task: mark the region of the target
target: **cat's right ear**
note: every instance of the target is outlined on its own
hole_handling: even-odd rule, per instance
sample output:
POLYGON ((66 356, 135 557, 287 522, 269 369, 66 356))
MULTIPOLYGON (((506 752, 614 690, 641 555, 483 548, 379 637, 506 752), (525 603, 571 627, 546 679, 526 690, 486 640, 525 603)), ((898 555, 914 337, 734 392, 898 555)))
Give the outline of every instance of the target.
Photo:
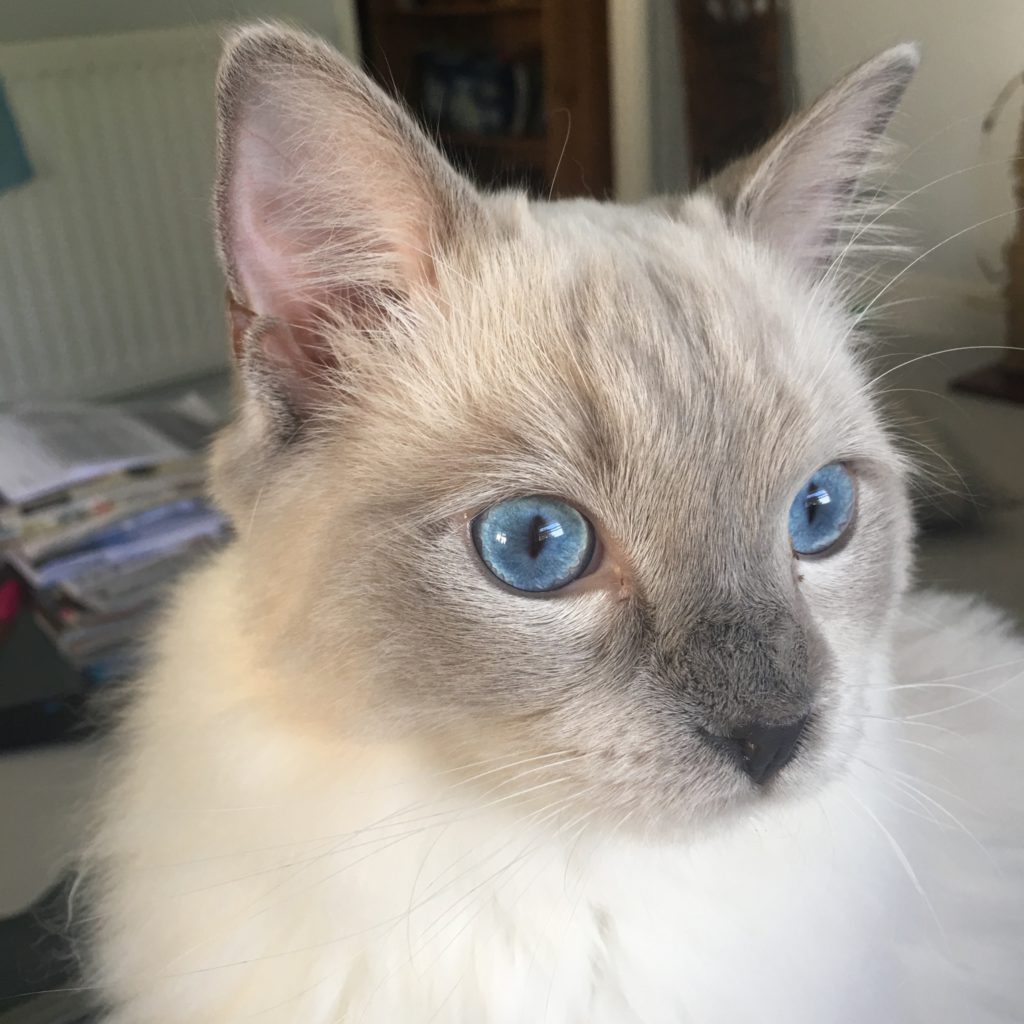
POLYGON ((703 187, 716 196, 736 228, 774 247, 782 257, 791 260, 812 277, 820 277, 832 263, 848 230, 862 223, 861 183, 876 161, 882 137, 919 63, 919 51, 913 43, 895 46, 863 64, 833 86, 805 112, 797 116, 756 153, 729 166, 703 187))
POLYGON ((287 415, 275 418, 299 426, 323 403, 338 400, 336 384, 344 375, 346 341, 381 334, 389 318, 406 318, 434 284, 434 262, 479 205, 478 193, 448 164, 411 118, 364 74, 321 41, 270 23, 237 31, 227 42, 218 77, 218 174, 215 199, 219 246, 228 281, 229 326, 244 388, 264 404, 271 403, 287 415))

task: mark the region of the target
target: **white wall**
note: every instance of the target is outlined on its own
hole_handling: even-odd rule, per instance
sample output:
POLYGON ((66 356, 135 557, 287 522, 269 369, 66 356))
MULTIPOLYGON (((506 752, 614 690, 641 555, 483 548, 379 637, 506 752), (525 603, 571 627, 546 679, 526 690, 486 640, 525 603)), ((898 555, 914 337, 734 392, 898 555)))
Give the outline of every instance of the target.
POLYGON ((657 193, 685 190, 688 174, 684 99, 676 6, 671 0, 608 0, 609 59, 611 64, 611 97, 612 135, 616 198, 626 201, 636 201, 657 193))
POLYGON ((668 193, 686 190, 689 183, 689 156, 686 127, 687 114, 684 87, 678 7, 676 3, 666 3, 662 0, 647 0, 650 4, 649 23, 649 43, 652 103, 651 128, 654 142, 651 181, 653 193, 668 193))
MULTIPOLYGON (((1013 231, 1015 218, 1007 159, 1013 156, 1024 96, 1020 95, 1006 108, 994 139, 983 147, 979 135, 981 122, 996 94, 1012 76, 1024 70, 1024 2, 1018 0, 821 0, 791 0, 797 78, 805 103, 816 95, 843 70, 896 42, 916 39, 923 47, 923 64, 892 130, 895 138, 905 145, 904 164, 892 181, 898 189, 913 190, 949 173, 955 175, 907 201, 904 222, 912 228, 920 252, 983 219, 998 218, 941 246, 915 267, 915 280, 908 290, 931 297, 923 306, 937 318, 952 315, 956 330, 978 330, 977 325, 967 328, 960 318, 986 310, 993 319, 998 317, 997 288, 987 283, 978 268, 979 255, 1001 268, 1000 244, 1013 231), (974 165, 992 161, 996 166, 966 170, 974 165)), ((963 343, 995 341, 999 338, 965 338, 963 343)))
POLYGON ((354 23, 350 12, 353 5, 349 0, 2 0, 3 12, 0 18, 0 42, 17 42, 54 37, 113 33, 161 28, 194 26, 201 23, 275 17, 288 20, 345 46, 354 23))

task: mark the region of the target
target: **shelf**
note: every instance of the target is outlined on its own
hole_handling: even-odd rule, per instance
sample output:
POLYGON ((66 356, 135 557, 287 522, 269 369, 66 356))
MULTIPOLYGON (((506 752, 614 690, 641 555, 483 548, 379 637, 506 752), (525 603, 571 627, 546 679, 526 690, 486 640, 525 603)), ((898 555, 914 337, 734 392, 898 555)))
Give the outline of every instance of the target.
POLYGON ((490 55, 531 65, 531 109, 528 121, 515 120, 515 126, 535 129, 540 135, 486 134, 440 130, 438 115, 424 118, 426 131, 451 153, 462 170, 481 184, 512 183, 539 195, 605 197, 612 192, 608 48, 608 0, 358 0, 365 38, 364 57, 374 77, 388 89, 399 92, 406 105, 423 112, 424 53, 490 55), (564 133, 567 113, 572 119, 572 134, 564 133))
POLYGON ((542 136, 522 136, 492 135, 456 132, 441 132, 441 139, 446 146, 457 148, 489 150, 520 161, 542 167, 545 163, 547 154, 547 140, 542 136))
POLYGON ((518 0, 518 2, 502 2, 502 0, 493 0, 493 2, 466 2, 434 3, 419 7, 393 7, 387 13, 391 16, 398 16, 414 18, 446 18, 468 16, 491 16, 521 14, 538 14, 542 8, 542 0, 518 0))

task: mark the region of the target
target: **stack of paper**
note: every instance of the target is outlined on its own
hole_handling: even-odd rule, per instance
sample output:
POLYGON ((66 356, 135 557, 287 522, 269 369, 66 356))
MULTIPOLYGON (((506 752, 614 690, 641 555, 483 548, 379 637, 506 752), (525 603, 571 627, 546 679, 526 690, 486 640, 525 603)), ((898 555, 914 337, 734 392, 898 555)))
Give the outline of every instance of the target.
POLYGON ((0 551, 31 590, 36 619, 63 655, 96 682, 130 673, 148 619, 173 578, 227 538, 226 520, 205 498, 203 446, 217 422, 212 410, 194 394, 172 403, 137 408, 79 404, 25 408, 0 415, 0 551))

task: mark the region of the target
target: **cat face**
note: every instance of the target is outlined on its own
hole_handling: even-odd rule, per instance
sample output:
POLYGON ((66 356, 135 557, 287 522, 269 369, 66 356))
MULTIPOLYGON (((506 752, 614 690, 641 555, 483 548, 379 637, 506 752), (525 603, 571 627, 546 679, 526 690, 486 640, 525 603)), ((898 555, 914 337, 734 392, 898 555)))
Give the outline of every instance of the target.
POLYGON ((761 152, 693 197, 629 208, 587 201, 536 205, 513 193, 483 197, 453 172, 400 110, 336 55, 307 39, 266 27, 237 36, 222 66, 219 219, 241 383, 240 415, 215 450, 215 490, 236 521, 251 597, 250 630, 275 681, 277 709, 303 707, 308 729, 371 739, 412 739, 445 763, 538 761, 531 783, 622 820, 670 830, 821 786, 853 757, 866 691, 884 669, 887 623, 904 584, 910 532, 901 467, 872 404, 835 271, 857 181, 917 61, 913 50, 898 47, 858 70, 761 152), (259 605, 274 580, 273 608, 259 605))

